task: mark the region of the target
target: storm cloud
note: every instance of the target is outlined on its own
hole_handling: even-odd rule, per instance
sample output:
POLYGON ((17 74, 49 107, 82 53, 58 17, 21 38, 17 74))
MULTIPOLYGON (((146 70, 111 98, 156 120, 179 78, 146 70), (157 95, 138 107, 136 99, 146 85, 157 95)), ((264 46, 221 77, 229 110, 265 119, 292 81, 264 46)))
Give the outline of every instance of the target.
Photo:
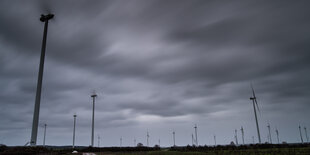
MULTIPOLYGON (((194 124, 198 125, 200 144, 213 145, 213 134, 217 135, 218 144, 227 144, 233 141, 234 130, 245 127, 246 143, 252 143, 252 135, 257 140, 252 103, 248 98, 252 95, 250 84, 254 85, 260 109, 259 120, 263 141, 267 140, 267 122, 271 124, 273 134, 276 127, 280 130, 280 141, 299 142, 298 125, 310 128, 309 116, 310 74, 309 70, 310 66, 310 26, 308 1, 243 1, 163 0, 95 1, 77 0, 35 1, 1 0, 0 6, 0 143, 8 145, 24 145, 30 138, 39 61, 43 30, 43 23, 38 20, 41 14, 54 13, 56 17, 49 22, 40 114, 40 124, 48 123, 47 145, 72 145, 73 114, 77 113, 77 145, 89 145, 91 132, 91 94, 95 91, 98 95, 95 114, 95 132, 102 137, 102 146, 119 146, 119 137, 123 136, 123 145, 132 146, 134 138, 146 145, 146 130, 150 132, 150 145, 155 145, 160 138, 163 146, 172 146, 172 130, 176 131, 176 145, 190 145, 194 124)), ((42 143, 42 131, 39 127, 38 145, 42 143)))

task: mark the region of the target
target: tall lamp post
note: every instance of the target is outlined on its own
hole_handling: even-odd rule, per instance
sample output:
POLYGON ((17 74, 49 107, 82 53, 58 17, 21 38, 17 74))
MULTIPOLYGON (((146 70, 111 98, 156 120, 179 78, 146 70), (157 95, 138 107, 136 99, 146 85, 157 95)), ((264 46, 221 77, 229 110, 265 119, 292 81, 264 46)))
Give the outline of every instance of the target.
POLYGON ((41 95, 42 81, 43 77, 44 61, 45 55, 46 43, 48 24, 48 20, 52 19, 54 16, 53 14, 43 15, 42 13, 40 20, 40 21, 45 23, 44 30, 42 45, 41 52, 40 61, 39 72, 38 77, 36 94, 34 111, 33 120, 31 137, 30 144, 31 145, 33 146, 36 145, 37 139, 38 126, 39 118, 40 103, 41 95))

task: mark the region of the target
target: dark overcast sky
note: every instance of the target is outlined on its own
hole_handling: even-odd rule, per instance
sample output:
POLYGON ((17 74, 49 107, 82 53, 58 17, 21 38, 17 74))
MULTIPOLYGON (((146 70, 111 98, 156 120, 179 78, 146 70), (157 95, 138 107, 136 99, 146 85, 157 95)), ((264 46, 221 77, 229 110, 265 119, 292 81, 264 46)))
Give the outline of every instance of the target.
POLYGON ((42 13, 54 13, 55 17, 49 24, 40 115, 40 124, 38 136, 38 144, 42 144, 43 136, 42 124, 47 123, 46 145, 72 145, 73 114, 77 113, 76 145, 89 145, 91 132, 91 95, 94 90, 98 93, 95 116, 95 135, 101 135, 101 146, 118 146, 121 135, 125 146, 132 146, 134 138, 146 145, 146 130, 150 132, 150 146, 155 145, 160 138, 163 146, 172 146, 172 130, 176 131, 176 145, 184 145, 191 144, 191 135, 194 131, 194 124, 198 125, 199 144, 213 145, 213 134, 217 135, 217 144, 227 144, 234 139, 234 130, 238 129, 240 139, 240 127, 244 126, 246 143, 252 142, 252 136, 257 137, 252 104, 249 98, 251 94, 250 82, 254 86, 261 112, 258 116, 263 142, 267 140, 267 123, 271 123, 272 137, 276 142, 275 128, 279 128, 280 140, 290 142, 300 142, 298 125, 310 128, 310 90, 310 38, 309 1, 266 0, 256 1, 249 0, 239 1, 171 0, 116 0, 110 1, 66 0, 44 1, 0 0, 0 144, 13 145, 23 145, 30 139, 40 53, 44 24, 38 20, 42 13))

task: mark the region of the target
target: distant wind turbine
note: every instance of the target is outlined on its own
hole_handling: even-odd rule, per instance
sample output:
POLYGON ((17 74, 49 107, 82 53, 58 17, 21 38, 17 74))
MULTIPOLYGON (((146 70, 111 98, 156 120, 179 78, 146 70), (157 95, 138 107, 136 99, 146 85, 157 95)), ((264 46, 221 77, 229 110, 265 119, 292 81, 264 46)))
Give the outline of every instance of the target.
POLYGON ((92 126, 91 141, 91 145, 93 148, 94 144, 94 122, 95 108, 95 99, 97 96, 95 92, 90 96, 94 99, 93 100, 92 115, 92 126))
POLYGON ((214 133, 214 139, 215 147, 217 145, 216 142, 216 135, 214 133))
POLYGON ((195 142, 198 147, 198 143, 197 130, 197 125, 196 123, 194 128, 195 130, 195 142))
POLYGON ((136 145, 136 139, 134 137, 134 148, 136 145))
POLYGON ((299 129, 301 141, 303 143, 304 142, 303 139, 301 130, 301 126, 299 124, 299 129))
POLYGON ((46 130, 47 124, 44 124, 44 135, 43 146, 45 146, 46 133, 46 130))
POLYGON ((149 148, 149 133, 147 129, 147 145, 149 148))
POLYGON ((275 131, 276 132, 277 138, 278 145, 280 143, 279 140, 279 133, 277 127, 275 131))
POLYGON ((122 136, 120 139, 120 147, 122 147, 122 136))
POLYGON ((270 125, 269 122, 267 126, 269 134, 268 137, 269 137, 269 141, 272 145, 272 140, 270 128, 270 125))
POLYGON ((241 130, 242 138, 243 146, 244 144, 244 130, 242 126, 241 125, 241 129, 239 130, 241 130))
POLYGON ((254 90, 252 84, 251 85, 253 97, 250 97, 250 100, 252 100, 253 104, 254 111, 256 123, 258 137, 259 143, 261 143, 261 139, 260 134, 258 120, 257 118, 256 107, 259 111, 259 109, 256 98, 254 90))
POLYGON ((175 131, 173 131, 173 146, 177 146, 175 144, 175 131))
POLYGON ((192 135, 192 146, 194 146, 194 137, 192 133, 191 137, 192 135))
POLYGON ((307 132, 307 128, 305 127, 304 127, 306 138, 308 144, 309 140, 307 132))
POLYGON ((235 140, 237 146, 238 144, 237 131, 235 128, 235 140))

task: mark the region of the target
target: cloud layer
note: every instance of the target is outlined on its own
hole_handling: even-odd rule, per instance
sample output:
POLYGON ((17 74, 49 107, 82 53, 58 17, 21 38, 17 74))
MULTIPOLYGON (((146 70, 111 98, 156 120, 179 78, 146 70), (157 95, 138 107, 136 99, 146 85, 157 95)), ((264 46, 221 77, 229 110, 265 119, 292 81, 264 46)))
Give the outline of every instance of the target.
MULTIPOLYGON (((146 131, 149 130, 151 137, 151 145, 155 145, 160 138, 163 146, 172 146, 172 130, 176 131, 177 145, 191 144, 191 136, 194 124, 198 124, 200 144, 213 145, 213 134, 217 135, 218 144, 229 144, 233 139, 234 130, 244 126, 247 144, 252 142, 252 136, 256 136, 252 105, 249 99, 251 95, 250 83, 253 83, 261 110, 259 117, 262 133, 262 140, 266 141, 267 130, 266 126, 269 121, 273 130, 279 129, 281 141, 299 142, 298 124, 310 128, 309 119, 310 55, 310 28, 308 1, 234 1, 165 1, 161 0, 153 1, 134 0, 130 1, 71 1, 13 1, 5 0, 0 2, 0 85, 2 89, 0 96, 0 142, 9 145, 24 145, 30 138, 38 68, 43 28, 43 23, 39 21, 40 14, 52 12, 56 16, 49 24, 40 116, 40 124, 48 123, 47 145, 71 145, 73 120, 73 114, 77 113, 77 145, 89 145, 91 128, 91 95, 94 90, 98 93, 96 108, 96 134, 102 137, 102 146, 119 146, 119 137, 123 136, 123 145, 132 146, 134 137, 139 142, 146 143, 146 131)), ((39 129, 38 144, 42 143, 42 128, 39 129)))

